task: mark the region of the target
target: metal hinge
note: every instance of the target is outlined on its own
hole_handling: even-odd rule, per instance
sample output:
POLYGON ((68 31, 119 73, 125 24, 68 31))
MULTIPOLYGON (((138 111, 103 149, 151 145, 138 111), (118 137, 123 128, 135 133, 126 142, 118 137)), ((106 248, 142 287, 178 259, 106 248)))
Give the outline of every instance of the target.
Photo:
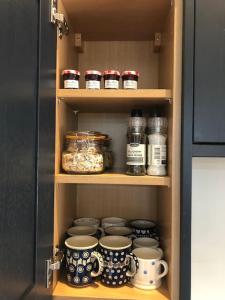
POLYGON ((60 13, 57 12, 57 0, 50 0, 50 22, 57 25, 58 29, 59 38, 61 39, 63 35, 68 35, 69 31, 68 23, 67 22, 64 15, 60 13))
POLYGON ((60 251, 57 247, 55 250, 55 254, 53 258, 46 260, 46 288, 48 288, 52 285, 53 275, 53 271, 60 270, 61 265, 64 257, 63 251, 60 251))

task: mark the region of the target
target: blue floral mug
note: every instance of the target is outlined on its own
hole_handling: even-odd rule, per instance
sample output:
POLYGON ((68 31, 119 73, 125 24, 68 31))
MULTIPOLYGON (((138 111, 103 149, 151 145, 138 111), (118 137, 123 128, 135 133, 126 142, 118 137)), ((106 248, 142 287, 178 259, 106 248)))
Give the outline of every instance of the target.
POLYGON ((115 287, 119 287, 129 282, 132 277, 137 273, 138 267, 138 260, 135 255, 131 252, 131 248, 132 242, 129 238, 122 236, 114 236, 110 235, 112 236, 107 236, 103 237, 99 240, 100 252, 103 258, 104 263, 104 267, 100 278, 102 283, 108 286, 115 287))
POLYGON ((157 231, 157 227, 155 223, 149 220, 145 219, 137 219, 129 222, 129 226, 132 228, 133 234, 136 238, 142 238, 146 237, 151 238, 158 240, 159 240, 159 236, 157 231))
POLYGON ((73 226, 75 227, 71 227, 67 230, 67 234, 69 237, 76 236, 85 235, 89 236, 98 237, 96 236, 97 234, 97 229, 93 228, 95 227, 89 226, 73 226))
POLYGON ((102 273, 103 269, 103 259, 101 255, 96 251, 98 244, 98 240, 91 236, 85 236, 79 235, 81 236, 74 236, 69 238, 65 240, 66 252, 66 277, 68 284, 72 285, 76 287, 85 286, 91 284, 93 281, 93 277, 97 277, 102 273), (96 265, 98 266, 96 269, 96 265))

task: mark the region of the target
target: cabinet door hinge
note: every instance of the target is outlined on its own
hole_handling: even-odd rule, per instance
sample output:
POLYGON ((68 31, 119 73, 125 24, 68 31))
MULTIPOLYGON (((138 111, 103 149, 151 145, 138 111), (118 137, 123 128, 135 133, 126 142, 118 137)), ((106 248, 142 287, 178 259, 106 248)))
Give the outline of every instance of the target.
POLYGON ((58 13, 57 10, 57 0, 49 0, 50 2, 50 22, 57 25, 59 38, 61 39, 63 35, 68 35, 69 31, 68 23, 67 22, 64 15, 62 13, 58 13))
POLYGON ((46 261, 46 288, 49 288, 51 286, 53 278, 53 271, 60 270, 61 265, 64 257, 63 251, 61 251, 57 248, 56 247, 54 257, 47 260, 46 261))

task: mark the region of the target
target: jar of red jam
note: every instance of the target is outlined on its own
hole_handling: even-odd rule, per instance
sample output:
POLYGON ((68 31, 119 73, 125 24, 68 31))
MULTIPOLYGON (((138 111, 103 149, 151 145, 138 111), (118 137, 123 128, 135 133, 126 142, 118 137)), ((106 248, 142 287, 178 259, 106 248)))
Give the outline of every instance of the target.
POLYGON ((137 89, 137 85, 139 76, 140 75, 139 72, 135 71, 127 70, 128 71, 124 71, 122 74, 123 89, 137 89))
POLYGON ((104 73, 104 88, 107 89, 119 89, 119 82, 120 76, 120 72, 115 70, 105 70, 104 73))
POLYGON ((76 70, 70 70, 66 69, 68 70, 63 70, 62 74, 63 78, 64 86, 65 89, 79 89, 79 86, 80 72, 76 70))
POLYGON ((98 71, 94 70, 87 70, 85 73, 86 89, 100 89, 100 88, 102 73, 98 71))

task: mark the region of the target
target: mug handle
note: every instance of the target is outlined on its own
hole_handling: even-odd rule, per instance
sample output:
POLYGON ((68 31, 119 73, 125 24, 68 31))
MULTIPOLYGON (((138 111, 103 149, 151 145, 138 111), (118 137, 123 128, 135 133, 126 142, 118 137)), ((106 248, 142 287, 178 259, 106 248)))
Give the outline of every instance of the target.
POLYGON ((104 265, 104 261, 102 255, 96 251, 94 251, 93 253, 92 251, 91 257, 97 259, 99 267, 97 272, 93 271, 91 273, 91 277, 96 277, 102 274, 104 265))
POLYGON ((136 235, 132 233, 133 234, 131 234, 127 237, 133 241, 135 238, 136 240, 136 235))
POLYGON ((156 248, 161 254, 161 258, 163 258, 164 254, 162 249, 158 247, 156 248))
POLYGON ((127 277, 132 277, 136 274, 139 267, 138 259, 132 252, 130 253, 125 257, 130 258, 130 264, 133 265, 133 271, 132 269, 127 271, 126 274, 127 277))
POLYGON ((105 236, 105 233, 103 228, 102 227, 98 227, 97 231, 101 232, 101 237, 105 236))
POLYGON ((158 264, 163 266, 164 270, 162 273, 158 275, 158 279, 160 279, 165 276, 167 275, 168 271, 168 265, 166 261, 162 260, 161 259, 158 263, 158 264))

